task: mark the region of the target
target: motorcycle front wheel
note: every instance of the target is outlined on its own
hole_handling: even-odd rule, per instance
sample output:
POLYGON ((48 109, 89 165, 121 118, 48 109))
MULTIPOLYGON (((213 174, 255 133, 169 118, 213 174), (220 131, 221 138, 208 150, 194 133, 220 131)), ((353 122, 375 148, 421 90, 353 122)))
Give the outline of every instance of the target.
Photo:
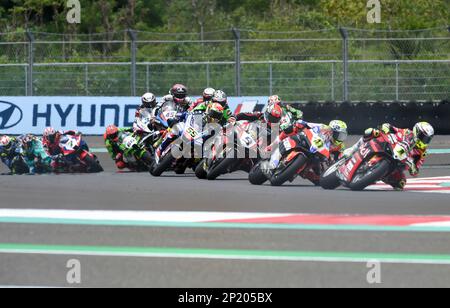
POLYGON ((171 167, 175 159, 172 155, 171 153, 168 153, 157 165, 156 162, 150 172, 151 174, 152 175, 156 177, 160 177, 165 171, 171 167))
POLYGON ((104 170, 97 158, 93 155, 92 156, 88 154, 84 159, 84 163, 86 164, 88 173, 100 173, 104 171, 104 170))
POLYGON ((257 163, 252 169, 249 174, 249 182, 253 185, 262 185, 268 180, 261 168, 261 162, 257 163))
POLYGON ((274 174, 271 178, 270 181, 272 186, 281 186, 287 182, 294 178, 294 177, 302 167, 306 164, 308 159, 304 156, 300 154, 299 156, 295 158, 292 162, 282 169, 280 170, 276 170, 274 174))
POLYGON ((338 176, 337 175, 337 171, 340 166, 341 166, 340 161, 332 166, 326 171, 323 173, 320 179, 320 185, 323 189, 328 190, 334 190, 338 188, 341 184, 341 182, 338 176))
POLYGON ((207 179, 211 181, 215 180, 220 176, 228 173, 229 168, 230 168, 235 161, 235 159, 229 158, 223 158, 214 164, 207 174, 207 179))
POLYGON ((363 174, 356 174, 352 181, 348 186, 351 190, 356 191, 363 191, 367 187, 374 184, 378 181, 382 179, 389 171, 391 166, 388 160, 383 160, 371 168, 367 169, 363 174))

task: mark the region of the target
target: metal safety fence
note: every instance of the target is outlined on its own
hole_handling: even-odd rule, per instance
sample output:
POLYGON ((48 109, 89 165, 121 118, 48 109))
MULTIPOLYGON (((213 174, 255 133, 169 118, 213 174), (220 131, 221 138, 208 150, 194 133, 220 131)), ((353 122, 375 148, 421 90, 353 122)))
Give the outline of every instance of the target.
POLYGON ((368 31, 352 29, 338 29, 298 32, 265 32, 239 29, 204 33, 200 39, 199 34, 172 34, 141 32, 130 30, 113 33, 86 35, 64 35, 34 32, 0 34, 0 96, 134 96, 151 90, 159 95, 166 94, 171 84, 181 82, 188 85, 193 95, 201 93, 202 89, 210 86, 224 89, 231 96, 254 96, 278 94, 288 101, 354 101, 377 100, 395 101, 426 100, 441 100, 450 98, 450 32, 447 28, 416 31, 368 31))

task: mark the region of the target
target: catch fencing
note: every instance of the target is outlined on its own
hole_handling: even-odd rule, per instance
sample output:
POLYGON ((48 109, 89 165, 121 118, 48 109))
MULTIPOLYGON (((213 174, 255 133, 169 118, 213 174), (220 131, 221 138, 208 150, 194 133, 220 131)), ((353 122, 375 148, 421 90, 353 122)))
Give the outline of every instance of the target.
POLYGON ((171 84, 182 82, 188 85, 193 95, 199 95, 204 88, 208 86, 224 89, 230 96, 262 96, 278 94, 286 101, 436 101, 450 98, 450 29, 444 28, 415 31, 370 31, 354 29, 335 29, 299 32, 270 32, 236 29, 204 33, 173 34, 144 32, 131 30, 91 35, 42 33, 38 32, 12 33, 0 33, 0 96, 137 96, 148 90, 160 95, 166 94, 171 84))

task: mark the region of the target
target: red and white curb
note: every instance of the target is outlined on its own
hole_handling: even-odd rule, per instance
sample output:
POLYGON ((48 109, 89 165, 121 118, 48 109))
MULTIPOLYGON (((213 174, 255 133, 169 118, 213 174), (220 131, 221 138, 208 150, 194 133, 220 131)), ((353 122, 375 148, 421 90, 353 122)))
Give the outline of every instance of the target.
POLYGON ((112 225, 132 225, 139 222, 157 223, 166 224, 188 223, 215 224, 236 224, 311 225, 358 226, 413 227, 450 227, 450 216, 423 216, 401 215, 348 215, 298 214, 276 213, 243 213, 221 212, 180 212, 136 211, 92 211, 70 210, 54 210, 0 209, 0 223, 19 223, 76 224, 82 222, 82 224, 103 225, 106 221, 112 225))
MULTIPOLYGON (((450 194, 450 177, 434 177, 430 178, 425 178, 409 179, 405 188, 405 191, 416 192, 429 193, 433 193, 450 194)), ((391 191, 393 190, 391 186, 385 184, 380 182, 375 185, 369 187, 368 190, 372 190, 391 191)))

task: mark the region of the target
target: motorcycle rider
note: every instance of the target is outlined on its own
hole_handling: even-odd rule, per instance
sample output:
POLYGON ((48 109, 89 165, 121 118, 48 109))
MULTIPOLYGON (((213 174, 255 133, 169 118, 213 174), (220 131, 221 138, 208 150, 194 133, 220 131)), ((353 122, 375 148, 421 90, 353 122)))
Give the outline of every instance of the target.
POLYGON ((188 111, 192 104, 193 104, 192 100, 188 95, 188 91, 187 87, 181 84, 175 84, 170 90, 169 94, 163 97, 161 102, 157 105, 155 113, 167 103, 172 102, 177 106, 178 112, 182 113, 188 111))
MULTIPOLYGON (((348 158, 353 156, 354 153, 359 149, 361 145, 373 139, 379 138, 381 134, 388 134, 395 137, 397 142, 403 145, 405 149, 409 150, 408 153, 407 168, 411 176, 416 177, 418 176, 420 168, 424 165, 427 154, 428 147, 434 137, 435 133, 434 129, 428 122, 419 122, 414 126, 413 130, 398 128, 388 123, 383 124, 377 128, 370 128, 366 130, 363 137, 355 145, 344 152, 344 156, 348 158)), ((406 175, 405 175, 404 170, 397 170, 382 181, 391 186, 396 190, 404 190, 407 183, 406 175)))
POLYGON ((129 167, 124 160, 124 153, 125 149, 123 145, 123 140, 128 136, 133 133, 133 128, 119 128, 113 125, 108 126, 104 135, 104 139, 107 150, 111 157, 115 162, 117 168, 121 170, 129 167))
POLYGON ((17 138, 8 136, 4 136, 0 137, 0 158, 3 163, 10 169, 9 175, 13 175, 19 173, 23 173, 16 169, 16 162, 23 150, 20 142, 17 138))
POLYGON ((29 174, 33 175, 37 173, 41 174, 51 172, 54 165, 51 157, 46 152, 42 143, 41 139, 33 135, 30 134, 19 137, 19 139, 21 142, 23 150, 23 156, 25 161, 29 168, 29 174))
MULTIPOLYGON (((346 147, 345 142, 348 137, 348 127, 345 122, 338 120, 331 121, 329 125, 314 123, 309 123, 302 120, 296 121, 292 121, 289 119, 291 115, 289 114, 283 121, 280 126, 281 132, 280 136, 276 140, 276 141, 266 148, 266 152, 271 152, 282 141, 289 137, 293 138, 295 141, 300 142, 297 135, 306 128, 311 129, 321 136, 323 141, 329 148, 332 161, 335 161, 341 157, 346 147)), ((320 176, 322 172, 322 166, 318 165, 309 170, 306 171, 303 177, 309 180, 315 184, 318 184, 320 180, 320 176)), ((266 164, 265 169, 270 169, 266 164)))
POLYGON ((212 100, 216 91, 214 88, 207 88, 203 91, 202 98, 200 98, 194 103, 193 103, 189 109, 189 111, 191 111, 198 107, 200 105, 205 104, 207 105, 212 102, 212 100))
MULTIPOLYGON (((269 98, 267 106, 267 109, 273 106, 279 106, 285 116, 289 112, 292 116, 293 121, 303 120, 303 112, 300 110, 290 105, 283 105, 281 99, 278 95, 274 95, 269 98)), ((236 116, 238 121, 244 120, 252 122, 260 120, 264 120, 264 112, 254 112, 252 113, 242 113, 236 116)))
POLYGON ((141 98, 141 105, 137 108, 135 116, 136 118, 140 116, 145 111, 151 114, 152 114, 154 109, 157 105, 157 100, 156 96, 152 93, 145 93, 141 98))
MULTIPOLYGON (((66 131, 64 132, 58 131, 52 127, 47 127, 43 133, 42 143, 46 152, 52 158, 53 162, 52 168, 55 170, 69 166, 73 163, 65 158, 62 152, 60 145, 61 138, 65 135, 73 136, 77 136, 81 135, 81 132, 73 130, 66 131)), ((81 143, 81 148, 89 152, 89 148, 86 142, 83 139, 81 143)))
MULTIPOLYGON (((53 127, 49 127, 44 130, 43 135, 42 142, 45 149, 50 156, 54 156, 59 155, 62 153, 60 147, 60 141, 62 136, 65 135, 69 135, 74 136, 81 135, 81 132, 73 130, 71 130, 63 132, 55 130, 53 127)), ((89 150, 87 144, 86 144, 83 140, 82 145, 88 152, 89 150)))
POLYGON ((282 102, 281 98, 277 95, 272 95, 274 96, 269 97, 268 104, 268 106, 273 105, 279 105, 282 107, 283 111, 285 114, 289 112, 292 114, 294 121, 302 120, 303 118, 303 112, 289 104, 284 105, 282 102))

